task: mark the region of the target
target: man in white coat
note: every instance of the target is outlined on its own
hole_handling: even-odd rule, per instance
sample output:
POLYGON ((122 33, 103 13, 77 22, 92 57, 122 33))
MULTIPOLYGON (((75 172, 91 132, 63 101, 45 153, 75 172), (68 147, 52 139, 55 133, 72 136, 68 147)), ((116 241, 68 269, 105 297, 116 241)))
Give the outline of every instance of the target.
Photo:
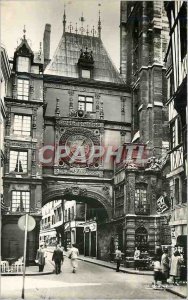
POLYGON ((71 263, 73 270, 73 271, 71 272, 76 273, 76 271, 78 267, 78 261, 79 251, 77 247, 76 248, 76 244, 73 244, 72 247, 69 252, 69 256, 67 256, 71 259, 71 263))

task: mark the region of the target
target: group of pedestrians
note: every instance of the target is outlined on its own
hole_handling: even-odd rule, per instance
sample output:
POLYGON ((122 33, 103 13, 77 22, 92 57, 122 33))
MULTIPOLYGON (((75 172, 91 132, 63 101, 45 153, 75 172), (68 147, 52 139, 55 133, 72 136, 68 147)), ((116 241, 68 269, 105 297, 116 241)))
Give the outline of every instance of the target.
POLYGON ((179 251, 175 250, 171 257, 171 259, 168 254, 168 248, 164 249, 162 253, 158 252, 157 251, 153 260, 154 272, 154 283, 153 288, 160 288, 162 287, 161 283, 163 284, 167 284, 170 276, 173 278, 173 284, 175 285, 179 285, 180 274, 181 266, 183 262, 183 258, 179 251))
MULTIPOLYGON (((55 272, 56 274, 60 274, 61 272, 61 267, 64 261, 64 256, 66 256, 63 252, 63 250, 59 244, 57 244, 52 256, 52 261, 54 261, 55 265, 55 272)), ((71 248, 69 249, 68 254, 68 258, 70 259, 72 268, 72 272, 75 274, 78 267, 78 261, 79 251, 76 245, 77 244, 73 244, 71 248)), ((39 272, 43 272, 45 264, 45 260, 47 256, 45 249, 43 244, 42 243, 37 251, 36 258, 35 262, 38 264, 39 268, 39 272)))

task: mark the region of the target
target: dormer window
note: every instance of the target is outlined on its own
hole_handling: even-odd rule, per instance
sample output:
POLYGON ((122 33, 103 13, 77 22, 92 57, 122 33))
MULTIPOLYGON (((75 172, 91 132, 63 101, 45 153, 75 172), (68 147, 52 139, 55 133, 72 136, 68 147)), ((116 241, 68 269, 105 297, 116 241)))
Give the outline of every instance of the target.
POLYGON ((84 52, 81 48, 80 52, 80 56, 78 62, 78 68, 79 76, 80 78, 91 79, 93 78, 93 74, 94 62, 93 55, 92 51, 88 51, 87 47, 85 51, 84 52))
POLYGON ((19 56, 17 59, 17 71, 20 72, 29 72, 30 62, 30 58, 28 57, 23 57, 19 56))
POLYGON ((82 78, 86 78, 90 79, 91 77, 91 71, 90 70, 82 69, 81 72, 81 76, 82 78))

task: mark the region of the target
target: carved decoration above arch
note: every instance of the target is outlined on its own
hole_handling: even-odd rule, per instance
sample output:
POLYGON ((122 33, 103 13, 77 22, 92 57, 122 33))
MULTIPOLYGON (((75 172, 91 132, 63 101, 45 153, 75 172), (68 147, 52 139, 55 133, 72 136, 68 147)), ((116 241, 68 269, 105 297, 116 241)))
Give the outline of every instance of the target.
POLYGON ((49 202, 57 199, 61 199, 65 198, 69 196, 73 200, 81 199, 81 197, 88 198, 88 203, 91 198, 99 202, 105 209, 109 218, 109 220, 112 216, 112 208, 109 195, 107 199, 107 197, 100 192, 102 191, 93 190, 89 188, 83 188, 76 185, 77 186, 71 185, 66 185, 60 188, 59 183, 58 185, 54 184, 51 186, 47 185, 46 184, 44 189, 43 187, 43 198, 42 196, 43 201, 42 205, 44 205, 49 202))

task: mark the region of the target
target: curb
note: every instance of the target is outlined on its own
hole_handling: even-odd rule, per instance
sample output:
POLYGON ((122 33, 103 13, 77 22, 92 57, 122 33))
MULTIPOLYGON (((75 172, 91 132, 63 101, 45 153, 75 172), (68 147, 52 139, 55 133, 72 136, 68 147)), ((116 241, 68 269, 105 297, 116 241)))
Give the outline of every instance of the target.
MULTIPOLYGON (((130 270, 129 272, 129 270, 121 269, 121 266, 119 270, 119 271, 125 273, 131 274, 144 275, 149 276, 153 276, 153 273, 145 273, 141 271, 138 272, 130 270)), ((86 259, 82 258, 78 258, 78 260, 79 260, 90 263, 98 265, 104 267, 111 269, 116 270, 116 267, 114 266, 103 265, 102 263, 93 261, 90 261, 86 259)))
MULTIPOLYGON (((78 258, 78 260, 79 260, 93 264, 94 264, 104 267, 111 269, 116 270, 116 267, 104 265, 99 262, 89 261, 86 259, 82 258, 78 258)), ((138 273, 133 271, 124 270, 120 268, 119 271, 123 273, 126 273, 131 274, 153 276, 153 274, 148 274, 141 272, 138 273)), ((169 288, 166 288, 165 290, 170 293, 174 294, 184 299, 185 299, 188 297, 180 293, 169 288)))
MULTIPOLYGON (((50 272, 40 272, 26 273, 25 276, 38 276, 45 275, 49 275, 53 274, 53 271, 48 271, 50 272)), ((1 273, 1 276, 23 276, 23 273, 1 273)))
POLYGON ((165 290, 180 297, 185 299, 188 297, 180 293, 169 288, 166 288, 165 290))

